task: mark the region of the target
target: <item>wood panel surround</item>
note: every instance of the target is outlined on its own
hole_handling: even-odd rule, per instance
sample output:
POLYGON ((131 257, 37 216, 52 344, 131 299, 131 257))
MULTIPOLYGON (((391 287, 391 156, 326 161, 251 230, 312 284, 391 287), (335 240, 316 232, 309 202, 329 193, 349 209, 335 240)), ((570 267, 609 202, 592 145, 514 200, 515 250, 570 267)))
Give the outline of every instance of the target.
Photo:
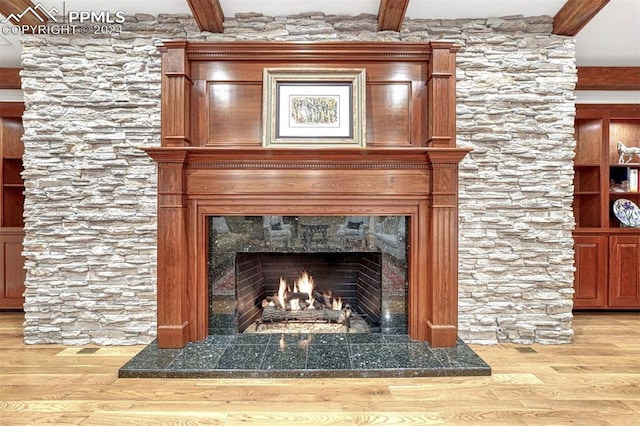
POLYGON ((224 43, 173 41, 161 45, 162 56, 162 146, 145 150, 158 163, 158 345, 162 348, 182 348, 187 342, 204 339, 208 334, 207 247, 207 216, 312 215, 403 215, 409 217, 408 332, 412 339, 425 340, 437 347, 454 347, 457 338, 458 270, 457 246, 458 198, 458 164, 469 150, 455 147, 455 57, 458 47, 448 42, 414 43, 242 42, 224 43), (262 143, 262 80, 264 68, 366 68, 367 148, 263 148, 262 143))

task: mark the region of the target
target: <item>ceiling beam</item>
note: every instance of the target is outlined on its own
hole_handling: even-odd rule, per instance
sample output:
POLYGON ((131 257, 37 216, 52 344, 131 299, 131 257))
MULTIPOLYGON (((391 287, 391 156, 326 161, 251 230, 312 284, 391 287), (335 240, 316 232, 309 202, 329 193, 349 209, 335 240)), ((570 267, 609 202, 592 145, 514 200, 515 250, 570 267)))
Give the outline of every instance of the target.
MULTIPOLYGON (((19 18, 19 25, 45 25, 49 18, 43 13, 38 13, 37 17, 34 13, 28 11, 29 7, 30 8, 35 10, 35 6, 31 0, 0 0, 0 14, 7 18, 12 14, 19 18), (42 19, 38 19, 39 15, 42 19), (24 13, 22 17, 19 16, 24 13), (27 14, 23 12, 27 11, 27 14)), ((16 23, 15 21, 11 20, 11 23, 16 23)))
POLYGON ((610 0, 568 0, 554 17, 553 28, 553 34, 571 36, 577 35, 578 33, 610 0))
POLYGON ((224 30, 223 24, 224 16, 219 0, 187 0, 189 6, 201 31, 206 31, 216 33, 222 33, 224 30))
POLYGON ((640 67, 577 67, 578 80, 575 90, 640 90, 640 67))
POLYGON ((406 12, 409 0, 380 0, 380 3, 378 15, 378 30, 380 31, 389 30, 399 32, 401 28, 406 12))
POLYGON ((0 89, 21 89, 21 81, 20 74, 21 68, 12 68, 4 67, 0 69, 0 89))

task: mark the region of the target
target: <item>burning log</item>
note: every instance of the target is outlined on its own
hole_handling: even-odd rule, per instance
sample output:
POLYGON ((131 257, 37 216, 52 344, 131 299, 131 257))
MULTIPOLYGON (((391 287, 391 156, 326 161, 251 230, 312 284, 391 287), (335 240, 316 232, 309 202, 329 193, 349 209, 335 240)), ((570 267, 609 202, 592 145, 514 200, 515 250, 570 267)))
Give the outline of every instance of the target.
POLYGON ((329 292, 319 291, 314 290, 313 292, 313 296, 317 303, 322 307, 328 309, 332 309, 332 305, 333 299, 332 294, 329 290, 329 292))
POLYGON ((263 322, 285 322, 289 321, 304 322, 327 322, 343 324, 350 328, 352 310, 347 304, 343 305, 341 298, 333 298, 332 293, 314 289, 314 280, 305 272, 295 281, 293 291, 290 290, 285 280, 281 278, 277 295, 266 297, 262 302, 263 313, 261 318, 256 325, 256 330, 263 322))
POLYGON ((321 309, 319 310, 308 310, 284 311, 273 306, 268 306, 263 309, 262 316, 256 327, 257 329, 260 324, 267 322, 307 322, 312 323, 321 322, 343 324, 350 330, 352 310, 348 306, 342 310, 321 309))

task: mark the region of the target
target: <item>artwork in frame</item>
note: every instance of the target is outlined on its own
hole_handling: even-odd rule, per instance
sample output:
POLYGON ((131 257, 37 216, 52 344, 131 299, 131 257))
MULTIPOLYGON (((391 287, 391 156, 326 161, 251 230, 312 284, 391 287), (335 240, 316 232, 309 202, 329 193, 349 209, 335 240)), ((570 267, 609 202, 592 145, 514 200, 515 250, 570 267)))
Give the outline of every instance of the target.
POLYGON ((325 147, 366 147, 366 130, 365 97, 366 75, 364 69, 339 68, 317 69, 266 68, 263 75, 263 146, 268 147, 312 148, 325 147))

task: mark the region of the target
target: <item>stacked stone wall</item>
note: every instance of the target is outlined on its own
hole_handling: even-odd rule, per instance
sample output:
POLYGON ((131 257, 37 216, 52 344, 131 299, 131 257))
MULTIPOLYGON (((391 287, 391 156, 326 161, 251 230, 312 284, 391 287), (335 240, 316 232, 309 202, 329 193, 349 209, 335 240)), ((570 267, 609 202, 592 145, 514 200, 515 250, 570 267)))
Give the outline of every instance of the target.
POLYGON ((452 40, 462 45, 458 58, 458 145, 474 148, 460 168, 460 336, 469 343, 494 343, 500 341, 562 343, 570 340, 573 263, 571 202, 575 68, 574 40, 552 35, 550 17, 458 20, 406 20, 400 32, 377 32, 375 15, 345 17, 311 13, 284 17, 243 14, 225 20, 224 34, 201 33, 189 15, 129 16, 119 35, 109 36, 25 36, 22 75, 25 103, 25 246, 26 270, 25 339, 26 343, 103 344, 134 344, 150 342, 156 335, 156 169, 141 148, 160 146, 160 56, 155 44, 164 39, 217 40, 292 40, 407 41, 452 40))

